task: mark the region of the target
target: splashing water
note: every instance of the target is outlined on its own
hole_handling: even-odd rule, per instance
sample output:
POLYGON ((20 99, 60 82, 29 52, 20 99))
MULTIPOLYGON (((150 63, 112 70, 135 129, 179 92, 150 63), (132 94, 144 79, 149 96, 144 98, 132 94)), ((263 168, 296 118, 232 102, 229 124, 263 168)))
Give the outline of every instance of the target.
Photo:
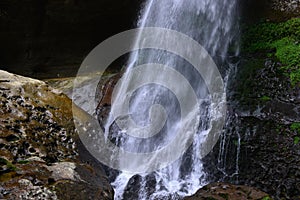
MULTIPOLYGON (((123 77, 121 89, 126 90, 133 78, 129 70, 145 63, 157 63, 166 65, 172 67, 180 73, 188 80, 195 92, 198 98, 201 99, 198 116, 191 115, 191 119, 196 117, 200 120, 198 128, 198 133, 194 136, 192 145, 187 150, 182 157, 170 165, 162 169, 149 173, 137 174, 124 172, 120 172, 115 178, 112 184, 115 191, 115 200, 124 199, 176 199, 193 194, 206 183, 206 175, 203 168, 203 162, 197 157, 200 153, 201 145, 210 128, 209 120, 215 116, 210 109, 210 100, 209 93, 201 75, 195 73, 190 65, 184 59, 169 52, 161 50, 146 49, 132 52, 128 61, 128 67, 123 77)), ((145 2, 137 24, 140 27, 159 27, 166 28, 178 31, 187 35, 199 42, 209 53, 219 66, 223 66, 228 55, 229 46, 235 46, 235 40, 237 29, 237 4, 236 0, 149 0, 145 2)), ((105 131, 106 137, 114 140, 115 144, 130 152, 145 153, 155 151, 164 147, 172 138, 181 113, 178 109, 178 102, 172 93, 167 88, 154 84, 141 87, 135 92, 130 102, 129 112, 136 123, 141 126, 145 126, 150 123, 150 117, 145 113, 151 113, 151 105, 162 105, 165 109, 165 113, 162 113, 167 119, 164 126, 162 128, 161 132, 150 139, 133 138, 127 135, 126 130, 122 130, 116 126, 114 117, 110 115, 105 126, 105 131)), ((163 72, 157 73, 150 69, 139 76, 153 77, 157 80, 163 80, 167 78, 163 72)), ((124 97, 117 93, 115 101, 122 102, 124 97)), ((184 88, 181 88, 181 83, 173 83, 178 87, 179 91, 184 94, 184 88)), ((136 41, 136 45, 142 42, 143 38, 137 36, 136 41)), ((158 41, 164 39, 159 35, 155 35, 158 41)), ((183 49, 189 50, 189 46, 182 46, 183 49)), ((235 49, 233 53, 237 54, 239 50, 235 49)), ((112 104, 112 111, 114 108, 114 104, 112 104)), ((121 158, 119 162, 123 162, 121 158)))

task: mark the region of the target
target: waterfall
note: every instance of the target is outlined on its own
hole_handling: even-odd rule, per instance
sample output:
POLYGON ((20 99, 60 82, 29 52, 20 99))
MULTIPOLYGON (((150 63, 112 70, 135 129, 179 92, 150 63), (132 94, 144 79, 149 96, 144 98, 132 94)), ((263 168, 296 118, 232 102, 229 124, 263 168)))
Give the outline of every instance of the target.
MULTIPOLYGON (((207 183, 202 161, 198 156, 201 152, 201 145, 210 128, 209 122, 215 115, 210 108, 211 101, 207 87, 204 82, 203 77, 195 72, 187 61, 171 52, 154 49, 144 49, 132 52, 129 57, 126 71, 123 76, 121 90, 126 90, 136 77, 131 74, 131 70, 143 64, 154 63, 169 66, 181 74, 188 80, 200 101, 199 107, 187 117, 186 121, 199 120, 197 133, 194 137, 192 144, 182 156, 172 163, 165 167, 151 172, 140 173, 126 172, 119 172, 112 182, 115 192, 115 200, 126 199, 178 199, 194 193, 207 183)), ((237 0, 147 0, 142 9, 137 24, 138 28, 151 27, 159 27, 174 30, 187 35, 201 44, 218 65, 221 72, 225 71, 229 48, 235 49, 229 53, 237 54, 236 44, 237 22, 237 0)), ((136 90, 129 103, 129 112, 136 124, 143 127, 150 123, 150 116, 153 110, 152 105, 159 105, 164 107, 165 111, 158 116, 154 114, 153 116, 166 120, 160 132, 149 139, 132 137, 129 132, 136 129, 123 130, 115 124, 116 116, 110 114, 105 125, 105 132, 106 138, 114 141, 116 145, 129 152, 144 153, 156 151, 164 147, 174 136, 181 112, 178 108, 179 103, 174 94, 161 85, 150 84, 141 87, 136 90)), ((159 73, 152 68, 148 68, 139 75, 139 79, 146 79, 150 77, 158 81, 165 80, 169 77, 162 69, 159 73)), ((115 103, 120 104, 124 101, 124 93, 116 92, 115 97, 115 103)), ((178 89, 178 93, 186 95, 182 83, 173 83, 178 89)), ((139 34, 136 38, 135 45, 142 44, 143 39, 139 34)), ((160 35, 154 35, 158 42, 162 42, 165 38, 160 35)), ((189 46, 181 46, 182 50, 189 51, 189 46)), ((119 162, 134 162, 120 158, 119 162)), ((116 108, 113 102, 111 110, 116 108)))

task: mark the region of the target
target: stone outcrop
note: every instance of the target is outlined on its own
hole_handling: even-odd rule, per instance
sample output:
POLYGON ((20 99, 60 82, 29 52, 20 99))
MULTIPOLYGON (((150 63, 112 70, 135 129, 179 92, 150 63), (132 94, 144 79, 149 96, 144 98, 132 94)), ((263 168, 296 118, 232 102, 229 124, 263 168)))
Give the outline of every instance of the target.
POLYGON ((293 17, 296 17, 300 15, 300 1, 298 0, 245 0, 241 5, 241 15, 243 20, 241 21, 248 23, 259 22, 260 20, 277 21, 284 21, 293 17))
POLYGON ((299 199, 300 195, 300 162, 300 145, 299 141, 300 131, 300 97, 299 88, 291 86, 287 76, 283 75, 280 67, 280 63, 265 59, 252 57, 247 59, 242 60, 240 69, 229 86, 229 92, 228 97, 230 118, 226 126, 226 130, 220 139, 221 144, 216 145, 213 151, 209 156, 205 158, 205 163, 208 173, 212 175, 210 181, 221 181, 253 186, 270 194, 275 199, 299 199))
POLYGON ((196 194, 190 197, 187 197, 183 199, 186 200, 249 200, 247 199, 256 200, 271 200, 271 199, 268 194, 265 193, 254 188, 247 186, 238 185, 234 185, 226 183, 213 183, 203 187, 202 189, 198 190, 196 194))
POLYGON ((77 136, 73 122, 72 103, 68 97, 41 81, 23 77, 8 73, 4 71, 0 71, 0 169, 0 198, 19 200, 30 199, 93 199, 106 200, 113 199, 113 191, 100 164, 93 160, 93 159, 84 148, 77 136))

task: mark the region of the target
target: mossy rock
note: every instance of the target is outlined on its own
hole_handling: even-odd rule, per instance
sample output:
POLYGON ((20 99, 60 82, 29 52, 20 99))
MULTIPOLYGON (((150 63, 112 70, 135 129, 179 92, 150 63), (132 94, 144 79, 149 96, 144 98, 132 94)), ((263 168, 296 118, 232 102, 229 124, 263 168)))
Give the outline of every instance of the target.
POLYGON ((278 23, 270 22, 263 22, 253 25, 247 27, 243 29, 242 48, 244 53, 253 54, 257 54, 259 51, 263 57, 268 57, 279 61, 282 65, 282 69, 284 73, 288 76, 293 87, 300 87, 300 18, 295 18, 282 22, 278 23))

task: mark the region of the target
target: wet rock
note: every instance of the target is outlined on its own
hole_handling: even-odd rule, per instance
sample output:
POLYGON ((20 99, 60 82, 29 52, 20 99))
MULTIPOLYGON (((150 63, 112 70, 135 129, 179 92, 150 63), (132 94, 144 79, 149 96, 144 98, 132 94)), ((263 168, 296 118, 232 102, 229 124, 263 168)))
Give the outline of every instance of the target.
POLYGON ((8 156, 5 152, 1 151, 1 156, 9 157, 13 156, 15 162, 34 156, 41 158, 46 162, 51 162, 60 161, 66 159, 74 159, 78 153, 75 147, 75 143, 74 138, 75 134, 74 127, 72 120, 71 102, 65 95, 61 94, 47 86, 44 82, 18 76, 2 71, 0 72, 1 88, 0 93, 1 111, 0 126, 3 149, 10 151, 8 156))
POLYGON ((300 13, 300 1, 298 0, 245 0, 242 4, 242 21, 245 23, 249 24, 258 22, 263 19, 270 21, 284 21, 293 17, 298 17, 300 13))
POLYGON ((284 75, 280 69, 280 64, 269 59, 252 58, 246 61, 242 60, 241 65, 235 78, 229 85, 229 91, 233 91, 228 95, 229 103, 229 119, 226 125, 226 129, 220 139, 220 143, 216 145, 212 153, 206 158, 205 167, 211 176, 211 181, 220 181, 252 186, 269 193, 275 199, 299 199, 300 195, 300 190, 299 185, 300 179, 299 172, 300 148, 298 140, 300 133, 295 126, 300 122, 299 97, 299 88, 291 86, 288 77, 284 75))
POLYGON ((296 13, 300 14, 300 1, 298 0, 273 0, 272 3, 272 7, 274 10, 283 12, 288 13, 292 13, 296 14, 296 13))
POLYGON ((272 199, 267 197, 269 197, 269 195, 257 189, 247 186, 237 185, 233 185, 226 183, 213 183, 203 187, 202 189, 198 190, 198 192, 194 195, 193 196, 184 198, 184 200, 237 200, 249 200, 247 199, 259 200, 266 199, 270 200, 272 199))
POLYGON ((4 71, 0 71, 0 139, 0 175, 1 185, 0 196, 6 199, 113 199, 113 192, 101 167, 95 161, 93 165, 89 164, 84 160, 87 153, 82 146, 77 135, 73 121, 72 107, 72 103, 70 99, 59 91, 48 86, 44 82, 11 74, 4 71))
POLYGON ((97 108, 97 112, 99 123, 104 123, 106 120, 107 116, 108 116, 110 111, 111 105, 112 96, 114 88, 117 83, 122 76, 123 74, 121 71, 120 73, 111 75, 105 79, 102 79, 98 84, 96 96, 98 104, 97 108))
POLYGON ((59 163, 55 163, 54 165, 47 167, 49 171, 53 172, 52 173, 51 177, 56 181, 59 180, 69 180, 73 181, 80 180, 80 178, 78 174, 75 171, 76 166, 75 163, 67 162, 61 162, 59 163))
MULTIPOLYGON (((101 71, 100 73, 88 74, 75 77, 51 79, 47 79, 44 81, 52 87, 65 94, 76 103, 76 105, 84 110, 89 113, 95 113, 96 108, 91 106, 91 102, 94 98, 96 102, 99 102, 103 91, 101 87, 105 86, 107 81, 111 80, 116 74, 109 73, 103 75, 101 71), (90 88, 96 86, 97 86, 97 91, 96 96, 90 88), (76 88, 74 88, 74 82, 76 79, 76 88)), ((109 87, 113 88, 114 85, 109 87)), ((110 98, 109 100, 108 99, 110 105, 110 98)))
MULTIPOLYGON (((66 162, 64 165, 60 166, 61 173, 59 174, 55 173, 50 177, 58 179, 53 185, 53 187, 59 199, 69 199, 80 200, 84 199, 111 200, 113 199, 113 191, 102 172, 89 165, 85 164, 76 164, 76 167, 74 169, 74 164, 70 163, 66 166, 66 162)), ((55 166, 54 170, 57 168, 55 166)))
POLYGON ((234 104, 234 111, 240 116, 253 116, 265 120, 273 120, 282 123, 290 123, 300 121, 300 91, 298 87, 293 87, 287 77, 282 72, 280 63, 278 63, 269 59, 258 59, 252 58, 241 60, 241 67, 235 78, 229 86, 230 95, 229 93, 229 100, 234 104))
POLYGON ((72 99, 73 88, 74 80, 76 78, 71 77, 70 78, 66 78, 50 79, 45 79, 44 81, 50 86, 58 90, 66 95, 71 99, 72 99))

